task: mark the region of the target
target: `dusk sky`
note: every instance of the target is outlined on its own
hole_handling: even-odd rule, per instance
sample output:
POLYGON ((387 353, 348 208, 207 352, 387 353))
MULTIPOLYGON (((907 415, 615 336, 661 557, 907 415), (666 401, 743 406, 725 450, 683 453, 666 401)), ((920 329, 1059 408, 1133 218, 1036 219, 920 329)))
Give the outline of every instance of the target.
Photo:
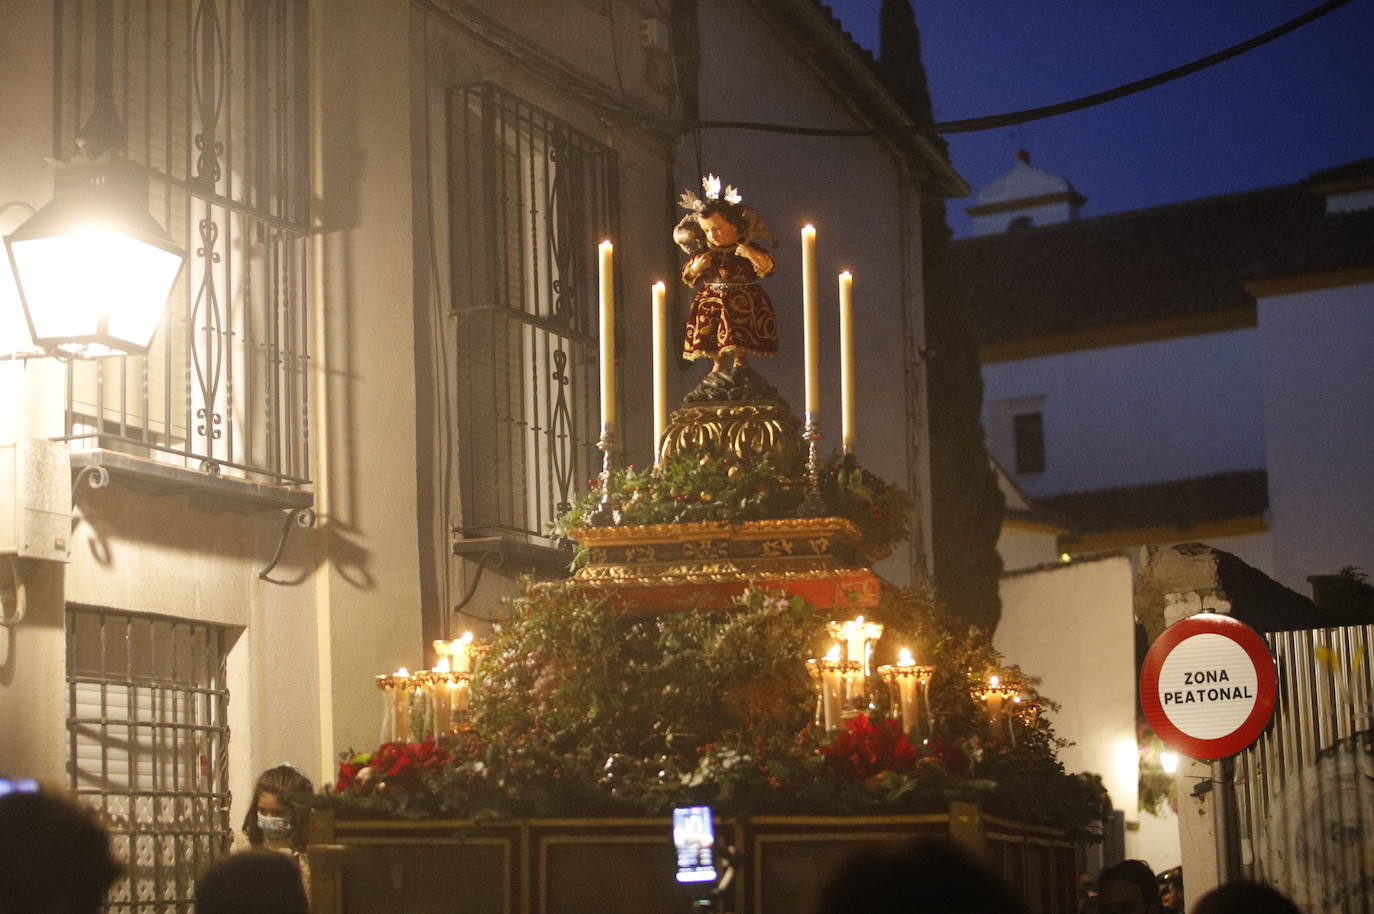
MULTIPOLYGON (((949 136, 953 165, 977 192, 1010 167, 1017 148, 1029 149, 1034 165, 1067 177, 1087 199, 1083 217, 1298 181, 1313 172, 1374 155, 1374 0, 1355 0, 1311 24, 1227 62, 1142 93, 1071 114, 1009 128, 949 136)), ((1106 0, 1043 0, 1013 4, 1002 0, 914 0, 937 119, 945 121, 1048 105, 1101 91, 1184 64, 1254 37, 1318 5, 1319 0, 1106 0)), ((877 52, 880 0, 833 0, 830 6, 859 43, 877 52)), ((968 199, 950 201, 949 218, 957 235, 969 234, 968 199)))

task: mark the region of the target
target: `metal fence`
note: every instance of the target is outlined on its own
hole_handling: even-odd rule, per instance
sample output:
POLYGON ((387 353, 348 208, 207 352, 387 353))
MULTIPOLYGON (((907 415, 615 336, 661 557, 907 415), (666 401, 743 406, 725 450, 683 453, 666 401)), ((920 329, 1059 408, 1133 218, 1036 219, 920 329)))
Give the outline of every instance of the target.
POLYGON ((210 861, 229 850, 232 835, 229 821, 227 648, 227 631, 217 626, 87 607, 69 607, 67 629, 68 730, 72 789, 103 816, 117 857, 125 862, 129 872, 110 891, 105 910, 146 914, 190 914, 196 878, 210 861))
POLYGON ((599 433, 594 405, 598 387, 595 297, 597 241, 614 235, 617 207, 616 153, 559 119, 489 82, 451 90, 448 100, 449 171, 453 306, 457 314, 458 425, 463 529, 541 536, 554 516, 567 508, 576 486, 600 468, 595 446, 599 433))
POLYGON ((95 98, 94 50, 103 4, 112 15, 115 101, 126 128, 128 160, 148 170, 150 211, 188 254, 163 324, 148 355, 70 363, 65 437, 76 450, 98 447, 122 451, 168 463, 284 484, 303 484, 310 479, 307 275, 309 212, 307 2, 298 0, 56 0, 54 158, 69 159, 95 98))
POLYGON ((1248 876, 1276 886, 1310 914, 1374 914, 1374 668, 1374 625, 1274 633, 1265 637, 1276 654, 1279 676, 1279 707, 1272 726, 1254 745, 1236 757, 1236 790, 1241 839, 1241 862, 1248 876))

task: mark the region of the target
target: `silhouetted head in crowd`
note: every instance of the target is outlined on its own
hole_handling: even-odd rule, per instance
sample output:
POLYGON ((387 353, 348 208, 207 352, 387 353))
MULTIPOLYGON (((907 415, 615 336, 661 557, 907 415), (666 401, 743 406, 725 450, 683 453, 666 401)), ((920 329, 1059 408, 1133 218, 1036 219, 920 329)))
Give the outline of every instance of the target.
POLYGON ((122 866, 112 857, 108 835, 92 813, 71 801, 41 792, 16 792, 0 796, 0 914, 97 914, 108 890, 122 872, 122 866))
POLYGON ((1176 866, 1157 875, 1157 883, 1161 905, 1168 912, 1184 912, 1186 905, 1183 886, 1182 867, 1176 866))
POLYGON ((817 914, 967 914, 1022 914, 1023 908, 998 877, 968 855, 945 842, 921 840, 897 851, 872 851, 860 853, 849 860, 827 884, 823 890, 817 914))
POLYGON ((1098 876, 1098 902, 1100 914, 1159 914, 1162 910, 1158 893, 1156 878, 1151 867, 1142 860, 1125 860, 1104 869, 1098 876))
POLYGON ((197 882, 195 893, 195 914, 308 914, 308 906, 299 869, 288 856, 268 850, 253 850, 229 855, 213 863, 197 882))
POLYGON ((1266 885, 1251 881, 1241 880, 1226 884, 1203 895, 1193 909, 1193 914, 1301 914, 1296 905, 1278 891, 1266 885))

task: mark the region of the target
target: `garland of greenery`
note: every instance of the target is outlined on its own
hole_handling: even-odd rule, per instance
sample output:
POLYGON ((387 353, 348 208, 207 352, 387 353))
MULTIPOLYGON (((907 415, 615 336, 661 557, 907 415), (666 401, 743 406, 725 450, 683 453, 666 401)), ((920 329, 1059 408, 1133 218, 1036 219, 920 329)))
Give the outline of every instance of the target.
MULTIPOLYGON (((824 652, 828 617, 794 597, 757 590, 747 592, 734 611, 673 613, 655 617, 621 618, 594 597, 543 587, 514 602, 474 680, 475 730, 449 745, 392 743, 345 759, 334 795, 314 801, 365 815, 444 816, 478 819, 511 816, 662 814, 683 802, 710 802, 723 814, 929 811, 946 807, 951 797, 976 799, 992 812, 1078 830, 1098 815, 1096 791, 1065 773, 1054 757, 1058 744, 1049 728, 1021 728, 1016 746, 971 737, 981 720, 969 690, 994 668, 1013 679, 981 632, 959 632, 941 611, 907 591, 888 590, 871 615, 886 626, 876 662, 892 662, 897 645, 916 646, 921 660, 938 666, 931 693, 938 735, 917 747, 898 731, 882 699, 873 717, 855 718, 838 735, 819 732, 809 724, 815 698, 801 659, 824 652)), ((1031 681, 1021 678, 1019 688, 1041 704, 1031 681)))

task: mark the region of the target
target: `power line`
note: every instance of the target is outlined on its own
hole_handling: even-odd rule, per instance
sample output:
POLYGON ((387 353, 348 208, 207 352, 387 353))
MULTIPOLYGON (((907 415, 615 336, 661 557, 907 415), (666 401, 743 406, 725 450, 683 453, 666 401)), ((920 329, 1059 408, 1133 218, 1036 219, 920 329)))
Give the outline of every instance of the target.
POLYGON ((679 129, 736 129, 810 136, 855 137, 912 134, 948 134, 989 130, 1049 118, 1109 102, 1161 85, 1213 66, 1259 47, 1314 21, 1347 4, 1353 0, 1328 0, 1320 5, 1258 36, 1184 65, 1108 90, 1065 102, 1007 113, 921 125, 910 123, 881 128, 847 129, 818 128, 761 122, 717 120, 673 123, 679 129))

